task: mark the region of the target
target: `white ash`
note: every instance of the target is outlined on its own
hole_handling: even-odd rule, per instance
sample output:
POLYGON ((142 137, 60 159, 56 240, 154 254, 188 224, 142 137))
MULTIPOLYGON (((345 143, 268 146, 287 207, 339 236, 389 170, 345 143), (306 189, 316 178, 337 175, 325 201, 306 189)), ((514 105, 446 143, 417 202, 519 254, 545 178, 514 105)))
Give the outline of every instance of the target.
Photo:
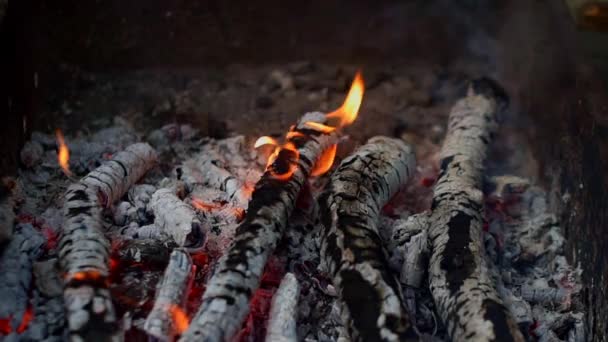
POLYGON ((296 325, 297 319, 297 305, 299 298, 299 284, 297 278, 291 273, 287 273, 283 278, 278 289, 273 296, 267 329, 266 342, 297 342, 298 340, 296 325))
POLYGON ((193 208, 176 196, 173 189, 158 189, 152 196, 148 205, 155 215, 154 224, 161 229, 167 234, 170 235, 179 246, 196 248, 204 245, 208 229, 202 224, 193 208))
POLYGON ((0 268, 3 274, 0 278, 0 294, 2 294, 2 305, 0 305, 0 318, 10 318, 8 323, 12 331, 16 331, 19 326, 26 311, 30 300, 29 295, 30 289, 33 285, 32 272, 33 263, 42 255, 44 245, 46 241, 42 234, 36 230, 31 224, 20 224, 15 227, 15 231, 12 239, 2 251, 0 258, 0 268))
POLYGON ((55 297, 61 295, 63 287, 63 282, 59 275, 60 274, 58 265, 58 261, 55 257, 51 259, 34 262, 33 267, 33 272, 37 290, 43 295, 47 297, 55 297))
POLYGON ((148 315, 143 327, 147 333, 163 341, 172 341, 177 334, 181 333, 175 325, 174 318, 176 310, 184 311, 184 306, 190 284, 190 279, 192 275, 192 261, 189 255, 183 250, 176 249, 171 253, 169 263, 164 273, 163 278, 159 285, 153 308, 148 315))

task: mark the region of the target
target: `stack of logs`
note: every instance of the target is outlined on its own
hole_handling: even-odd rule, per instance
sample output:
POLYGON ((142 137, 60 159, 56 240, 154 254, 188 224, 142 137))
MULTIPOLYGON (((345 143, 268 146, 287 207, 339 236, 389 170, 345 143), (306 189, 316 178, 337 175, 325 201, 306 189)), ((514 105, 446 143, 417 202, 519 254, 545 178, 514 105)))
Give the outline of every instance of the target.
MULTIPOLYGON (((402 253, 401 280, 392 271, 386 242, 379 230, 380 213, 389 200, 402 189, 415 172, 416 159, 412 148, 399 139, 376 136, 344 159, 333 173, 318 201, 322 228, 320 248, 321 265, 331 278, 338 297, 340 315, 348 338, 358 341, 408 341, 421 339, 412 316, 411 295, 402 290, 402 282, 412 288, 422 288, 426 272, 437 312, 451 339, 457 341, 524 341, 524 336, 500 295, 484 248, 482 183, 488 147, 497 128, 497 116, 507 103, 505 94, 491 80, 481 79, 471 83, 466 96, 456 103, 450 113, 447 132, 440 156, 440 172, 436 183, 430 212, 412 217, 406 224, 393 227, 393 245, 407 244, 402 253)), ((236 229, 232 244, 223 254, 206 286, 199 310, 186 327, 176 317, 185 312, 185 302, 193 280, 193 262, 189 254, 205 247, 208 229, 198 218, 193 208, 179 199, 180 187, 170 186, 147 194, 148 205, 155 213, 155 228, 138 234, 149 237, 160 232, 169 234, 179 247, 174 250, 158 288, 155 302, 143 326, 148 334, 161 340, 200 341, 227 341, 237 334, 248 314, 253 295, 259 286, 267 261, 288 229, 290 217, 316 163, 326 150, 339 143, 340 130, 328 130, 328 116, 314 111, 305 115, 289 132, 286 141, 296 149, 281 149, 256 184, 250 200, 236 177, 215 171, 211 180, 228 193, 231 201, 246 209, 246 215, 236 229), (277 177, 293 167, 289 178, 277 177)), ((145 173, 155 166, 158 156, 152 147, 142 142, 129 147, 70 187, 65 194, 64 221, 59 242, 59 256, 64 282, 63 291, 70 341, 121 340, 121 326, 109 292, 110 244, 104 233, 102 212, 125 195, 145 173)), ((293 273, 286 273, 272 301, 266 341, 297 341, 296 319, 300 285, 293 273)), ((22 244, 18 239, 29 229, 23 226, 10 244, 22 244)), ((208 168, 218 167, 208 162, 208 168)))

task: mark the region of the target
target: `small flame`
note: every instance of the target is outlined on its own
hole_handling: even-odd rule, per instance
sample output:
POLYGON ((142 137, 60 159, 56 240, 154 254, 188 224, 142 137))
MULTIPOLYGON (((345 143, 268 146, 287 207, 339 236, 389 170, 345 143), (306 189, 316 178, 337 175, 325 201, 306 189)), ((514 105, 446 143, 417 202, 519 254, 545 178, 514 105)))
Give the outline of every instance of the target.
POLYGON ((258 138, 255 143, 254 146, 256 149, 262 146, 266 145, 270 145, 277 146, 278 144, 276 140, 268 136, 263 136, 259 138, 258 138))
POLYGON ((349 125, 354 122, 357 117, 364 93, 364 82, 360 72, 357 72, 343 105, 334 112, 327 114, 327 119, 335 119, 339 120, 339 124, 336 126, 339 128, 349 125))
POLYGON ((334 127, 328 126, 320 123, 309 121, 310 122, 305 122, 305 125, 308 127, 323 133, 327 134, 332 132, 336 130, 336 128, 334 127))
POLYGON ((298 137, 303 137, 304 135, 303 133, 296 131, 290 130, 286 135, 286 139, 292 139, 298 137))
POLYGON ((285 181, 289 179, 297 169, 299 157, 299 152, 293 143, 289 142, 280 147, 277 147, 268 160, 267 169, 275 179, 285 181), (293 154, 288 156, 287 156, 278 161, 278 157, 282 154, 280 153, 289 154, 293 154))
POLYGON ((320 176, 324 174, 331 169, 335 158, 337 149, 337 145, 333 144, 332 146, 323 151, 322 155, 320 157, 317 161, 314 168, 311 173, 311 176, 320 176))
POLYGON ((188 328, 189 324, 189 319, 187 315, 182 308, 176 305, 172 305, 169 307, 169 311, 172 317, 173 325, 176 332, 180 335, 185 332, 188 328))
POLYGON ((69 159, 70 157, 69 150, 65 142, 64 137, 61 131, 58 128, 56 131, 56 138, 58 145, 59 150, 58 151, 58 162, 60 166, 66 175, 71 176, 71 172, 69 168, 69 159))

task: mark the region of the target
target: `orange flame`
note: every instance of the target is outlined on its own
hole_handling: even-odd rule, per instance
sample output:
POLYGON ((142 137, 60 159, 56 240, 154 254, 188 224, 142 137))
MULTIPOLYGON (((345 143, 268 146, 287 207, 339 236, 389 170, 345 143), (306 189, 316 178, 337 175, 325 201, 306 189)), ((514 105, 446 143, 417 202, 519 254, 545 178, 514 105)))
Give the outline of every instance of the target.
POLYGON ((334 112, 327 114, 327 119, 334 119, 338 120, 337 128, 340 128, 349 125, 354 122, 357 117, 364 93, 364 82, 360 72, 357 72, 343 105, 334 112))
POLYGON ((268 136, 263 136, 259 138, 258 138, 255 143, 254 146, 256 149, 262 146, 266 145, 270 145, 277 146, 278 144, 276 140, 268 136))
POLYGON ((173 325, 176 332, 180 335, 188 329, 189 323, 189 319, 187 315, 182 308, 174 304, 169 306, 169 311, 172 317, 173 325))
POLYGON ((336 128, 334 127, 328 126, 320 123, 309 121, 310 122, 305 122, 305 126, 326 134, 330 133, 336 130, 336 128))
POLYGON ((333 144, 332 146, 325 150, 317 161, 314 168, 311 172, 311 176, 320 176, 324 174, 331 169, 335 158, 337 149, 337 145, 333 144))
POLYGON ((70 176, 72 174, 69 168, 69 159, 70 157, 69 150, 65 142, 64 137, 61 131, 58 128, 56 131, 56 139, 59 147, 58 154, 58 162, 60 166, 66 175, 70 176))
POLYGON ((289 179, 297 169, 299 157, 299 152, 293 143, 287 141, 282 147, 277 147, 271 155, 268 160, 267 168, 271 174, 274 178, 280 180, 285 181, 289 179), (281 160, 281 164, 285 163, 287 165, 278 165, 274 163, 283 151, 288 151, 294 154, 293 156, 290 156, 284 160, 281 160))

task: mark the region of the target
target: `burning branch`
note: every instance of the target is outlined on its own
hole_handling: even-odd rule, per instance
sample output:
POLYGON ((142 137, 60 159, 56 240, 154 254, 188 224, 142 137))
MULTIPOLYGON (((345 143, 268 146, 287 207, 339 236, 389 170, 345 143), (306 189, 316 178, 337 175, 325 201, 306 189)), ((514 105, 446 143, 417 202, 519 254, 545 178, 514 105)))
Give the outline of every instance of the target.
POLYGON ((293 273, 287 273, 283 278, 278 289, 273 298, 267 328, 266 341, 271 342, 294 342, 298 341, 297 336, 296 324, 299 292, 299 283, 293 273))
POLYGON ((65 195, 64 212, 65 217, 59 244, 60 265, 65 273, 65 286, 64 295, 71 340, 85 340, 92 335, 116 338, 116 317, 108 289, 109 261, 109 243, 104 234, 102 227, 102 209, 109 206, 123 196, 133 184, 155 165, 157 156, 153 148, 143 142, 129 146, 125 151, 119 153, 112 159, 69 187, 65 195))
POLYGON ((466 97, 457 102, 452 109, 449 117, 448 130, 441 152, 441 169, 434 192, 431 215, 429 221, 429 236, 432 246, 430 265, 430 288, 439 313, 446 326, 452 340, 461 341, 467 340, 484 341, 504 340, 523 341, 523 337, 513 319, 499 297, 489 274, 487 262, 483 254, 482 225, 483 196, 481 190, 484 164, 490 139, 497 127, 496 116, 501 101, 505 100, 500 89, 490 81, 484 79, 472 83, 466 97))
POLYGON ((387 254, 382 244, 378 229, 378 216, 382 208, 395 193, 404 185, 415 168, 415 158, 412 150, 401 141, 384 137, 377 137, 372 139, 352 155, 344 160, 333 175, 327 190, 321 199, 322 221, 325 227, 321 250, 321 258, 332 276, 334 284, 343 302, 342 319, 354 341, 384 340, 389 341, 412 340, 417 339, 408 315, 404 309, 400 285, 390 271, 387 254))
MULTIPOLYGON (((297 196, 323 152, 338 142, 337 130, 329 133, 313 129, 306 125, 308 121, 328 126, 328 117, 321 112, 306 113, 298 123, 287 134, 285 144, 276 148, 263 176, 257 184, 248 207, 247 216, 237 229, 233 244, 221 259, 216 272, 209 281, 198 312, 188 330, 182 337, 181 341, 195 341, 202 340, 219 341, 231 338, 241 325, 249 310, 249 304, 252 295, 258 287, 264 267, 269 256, 275 248, 287 225, 287 221, 294 208, 297 196)), ((357 86, 362 96, 363 81, 359 78, 357 86)), ((361 101, 361 97, 357 98, 351 97, 351 101, 361 101)), ((354 118, 357 113, 347 113, 354 118)))
POLYGON ((171 253, 170 260, 158 289, 158 293, 153 308, 149 314, 144 324, 144 330, 149 334, 161 340, 168 341, 173 340, 175 336, 184 332, 188 326, 188 319, 184 311, 184 304, 191 282, 193 266, 190 256, 185 252, 181 250, 175 250, 171 253))

